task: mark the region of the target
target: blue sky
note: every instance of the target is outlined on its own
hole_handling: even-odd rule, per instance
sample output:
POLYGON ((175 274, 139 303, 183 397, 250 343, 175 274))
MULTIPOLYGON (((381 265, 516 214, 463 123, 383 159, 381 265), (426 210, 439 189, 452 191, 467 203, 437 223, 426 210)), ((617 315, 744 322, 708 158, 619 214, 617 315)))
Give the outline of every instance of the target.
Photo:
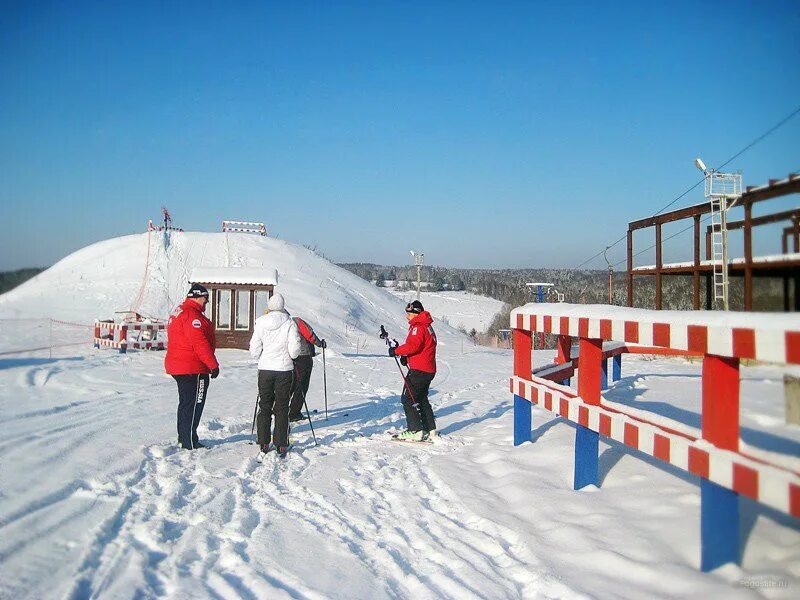
MULTIPOLYGON (((93 241, 144 230, 148 218, 158 219, 161 205, 169 206, 178 227, 214 232, 222 219, 259 220, 282 239, 315 245, 332 260, 406 264, 411 247, 423 249, 432 264, 479 267, 574 266, 625 232, 628 221, 652 214, 699 178, 691 161, 700 154, 710 166, 719 164, 800 105, 800 2, 783 2, 184 2, 5 2, 0 29, 0 204, 6 231, 0 238, 0 269, 49 264, 93 241)), ((799 115, 729 166, 743 171, 746 184, 758 184, 800 168, 800 119, 799 115)), ((700 190, 677 205, 702 201, 700 190)), ((777 241, 758 242, 769 252, 777 241)))

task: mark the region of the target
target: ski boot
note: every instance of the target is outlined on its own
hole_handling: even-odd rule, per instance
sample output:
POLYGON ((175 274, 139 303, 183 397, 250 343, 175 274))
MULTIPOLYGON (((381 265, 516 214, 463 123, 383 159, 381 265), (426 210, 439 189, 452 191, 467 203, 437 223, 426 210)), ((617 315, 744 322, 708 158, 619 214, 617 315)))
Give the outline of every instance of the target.
POLYGON ((392 437, 400 441, 413 442, 421 442, 426 439, 425 432, 421 430, 415 431, 406 430, 401 433, 392 437))
POLYGON ((271 448, 270 449, 270 444, 262 444, 260 447, 260 451, 256 458, 257 462, 263 462, 271 448))

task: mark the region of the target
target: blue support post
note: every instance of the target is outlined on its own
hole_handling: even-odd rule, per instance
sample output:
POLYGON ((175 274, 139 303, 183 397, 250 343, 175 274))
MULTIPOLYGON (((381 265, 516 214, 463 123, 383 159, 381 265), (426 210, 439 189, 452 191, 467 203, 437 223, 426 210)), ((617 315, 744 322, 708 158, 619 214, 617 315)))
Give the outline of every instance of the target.
POLYGON ((599 444, 599 434, 589 429, 579 425, 576 430, 575 451, 574 480, 574 489, 578 490, 589 485, 594 485, 599 486, 599 460, 598 456, 599 444))
POLYGON ((604 359, 601 363, 601 390, 605 390, 608 389, 608 359, 604 359))
POLYGON ((739 563, 739 499, 737 493, 722 487, 706 479, 701 479, 701 570, 707 572, 727 563, 739 563))
POLYGON ((612 377, 613 381, 619 381, 621 378, 622 354, 617 354, 612 358, 613 363, 612 368, 612 377))
POLYGON ((531 440, 532 421, 531 410, 531 403, 526 399, 515 394, 514 397, 514 446, 518 446, 531 440))

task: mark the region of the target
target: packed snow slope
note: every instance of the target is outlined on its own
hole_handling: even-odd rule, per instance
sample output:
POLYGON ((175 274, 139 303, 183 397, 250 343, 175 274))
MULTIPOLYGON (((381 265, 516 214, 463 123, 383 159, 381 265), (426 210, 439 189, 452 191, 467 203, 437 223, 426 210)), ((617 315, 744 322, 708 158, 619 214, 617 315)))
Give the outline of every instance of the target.
MULTIPOLYGON (((176 384, 163 373, 163 353, 92 350, 86 328, 82 346, 0 356, 0 598, 506 598, 795 597, 800 575, 800 536, 796 521, 742 499, 743 566, 728 565, 710 574, 699 573, 699 494, 697 478, 616 445, 601 444, 601 488, 571 491, 574 427, 535 408, 533 443, 512 447, 511 352, 462 345, 463 336, 439 323, 439 371, 430 391, 443 439, 425 448, 390 442, 384 432, 402 427, 399 372, 375 334, 381 323, 400 338, 406 326, 400 300, 305 250, 278 240, 239 235, 172 233, 166 246, 162 234, 153 234, 142 313, 163 317, 182 297, 193 266, 245 265, 275 268, 290 310, 307 318, 330 344, 327 353, 328 420, 324 419, 323 364, 317 357, 308 402, 314 414, 315 444, 307 422, 293 429, 294 447, 285 460, 255 461, 256 447, 248 443, 256 393, 255 363, 244 350, 220 350, 221 376, 212 382, 198 434, 211 450, 177 451, 175 441, 176 384)), ((74 254, 0 300, 0 352, 48 344, 48 329, 30 318, 51 317, 81 323, 127 308, 138 294, 145 271, 146 234, 102 242, 74 254)), ((676 420, 687 432, 699 430, 700 365, 680 360, 625 357, 622 380, 605 393, 609 401, 676 420)), ((784 425, 781 371, 773 367, 742 367, 742 441, 784 457, 792 468, 798 467, 800 428, 784 425)), ((553 358, 551 352, 536 352, 536 365, 553 358)))
MULTIPOLYGON (((495 316, 503 309, 504 303, 496 299, 471 293, 466 291, 449 291, 435 292, 422 290, 420 294, 420 300, 428 311, 439 320, 445 322, 458 329, 463 329, 468 332, 474 328, 479 333, 486 332, 495 316)), ((393 288, 387 288, 394 295, 402 299, 405 304, 416 299, 416 291, 399 291, 393 288)))

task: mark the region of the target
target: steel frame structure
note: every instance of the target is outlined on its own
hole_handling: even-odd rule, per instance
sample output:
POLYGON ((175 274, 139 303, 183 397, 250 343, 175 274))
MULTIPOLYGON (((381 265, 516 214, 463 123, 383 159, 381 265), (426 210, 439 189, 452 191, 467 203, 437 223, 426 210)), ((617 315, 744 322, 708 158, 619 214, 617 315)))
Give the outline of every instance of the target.
MULTIPOLYGON (((713 307, 713 262, 711 258, 710 232, 706 229, 706 241, 705 260, 701 260, 701 218, 712 211, 709 202, 699 204, 638 220, 629 222, 627 236, 627 305, 632 307, 634 303, 634 286, 636 276, 655 276, 655 309, 660 310, 663 305, 663 276, 693 276, 693 305, 695 310, 701 309, 700 292, 700 277, 705 277, 705 308, 709 310, 713 307), (663 250, 662 229, 665 224, 693 218, 693 259, 690 263, 663 263, 663 250), (633 233, 648 228, 655 228, 655 266, 633 267, 634 254, 633 233)), ((749 186, 736 203, 743 206, 745 217, 742 221, 731 221, 727 223, 728 230, 742 229, 744 237, 744 256, 729 262, 729 276, 744 278, 744 310, 753 310, 753 280, 757 277, 783 278, 784 311, 800 311, 800 256, 794 256, 800 252, 800 209, 778 212, 757 217, 752 216, 753 205, 760 202, 800 192, 800 174, 793 173, 783 180, 770 179, 768 184, 760 186, 749 186), (793 225, 784 229, 782 236, 782 247, 784 255, 781 260, 771 260, 753 255, 752 232, 754 227, 790 220, 793 225), (793 302, 790 293, 789 280, 794 282, 793 302), (788 249, 790 238, 793 242, 792 252, 788 249)))

